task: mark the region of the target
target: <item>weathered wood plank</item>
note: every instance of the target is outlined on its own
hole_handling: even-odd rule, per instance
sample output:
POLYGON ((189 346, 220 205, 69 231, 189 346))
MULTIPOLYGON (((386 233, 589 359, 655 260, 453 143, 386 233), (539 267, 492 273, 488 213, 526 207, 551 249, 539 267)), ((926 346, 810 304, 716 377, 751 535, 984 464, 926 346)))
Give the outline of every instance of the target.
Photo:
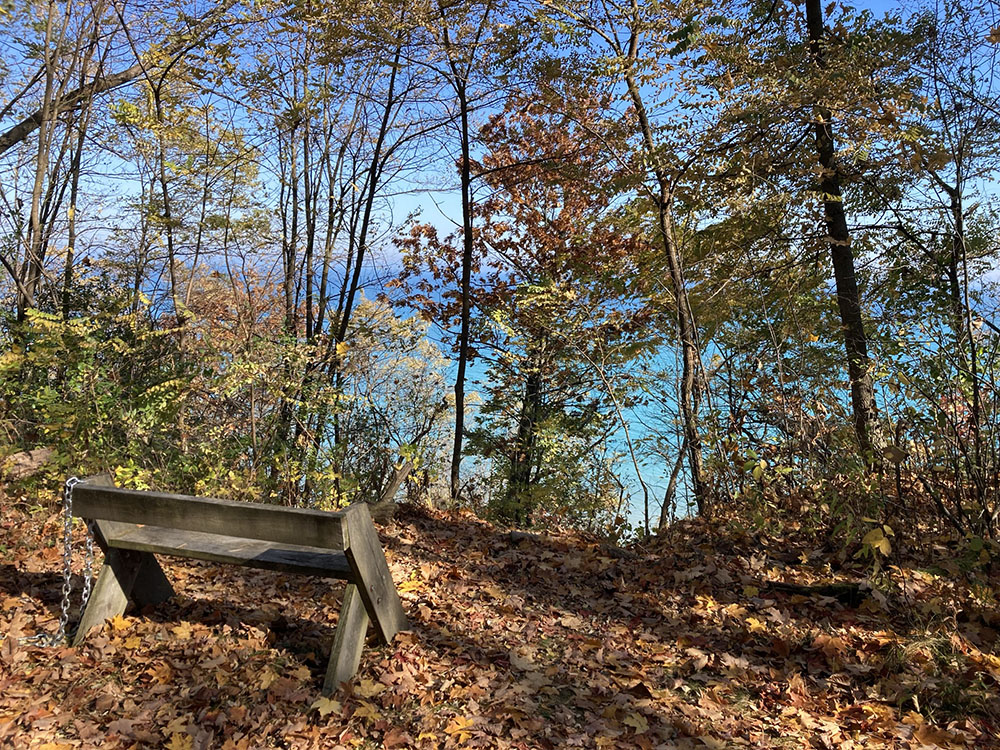
POLYGON ((198 559, 292 573, 314 575, 331 578, 347 579, 354 575, 344 553, 319 549, 298 545, 284 545, 278 548, 271 542, 146 525, 116 523, 108 538, 108 543, 111 547, 182 557, 198 559))
POLYGON ((399 630, 407 630, 408 624, 367 506, 361 503, 350 506, 345 512, 348 528, 349 544, 345 552, 354 573, 354 579, 369 616, 375 625, 381 641, 388 644, 399 630))
POLYGON ((355 584, 348 584, 346 589, 322 691, 324 695, 330 695, 344 682, 349 680, 356 674, 364 645, 369 617, 355 584))
POLYGON ((122 584, 117 578, 110 565, 104 564, 101 569, 71 645, 76 646, 81 644, 88 632, 114 616, 123 614, 128 604, 128 597, 122 584))
POLYGON ((97 486, 89 482, 81 482, 74 490, 74 515, 79 517, 158 526, 178 529, 333 550, 342 550, 346 545, 343 511, 336 513, 312 510, 145 491, 135 491, 97 486))
POLYGON ((79 645, 91 629, 99 626, 107 620, 124 613, 137 575, 143 562, 144 553, 111 548, 105 551, 105 562, 100 571, 73 641, 74 646, 79 645))

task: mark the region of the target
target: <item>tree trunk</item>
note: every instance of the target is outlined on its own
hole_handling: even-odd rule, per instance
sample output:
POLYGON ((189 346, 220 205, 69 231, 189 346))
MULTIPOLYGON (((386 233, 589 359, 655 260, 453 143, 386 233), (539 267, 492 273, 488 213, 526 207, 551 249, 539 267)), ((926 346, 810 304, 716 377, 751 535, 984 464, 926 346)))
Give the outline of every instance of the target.
MULTIPOLYGON (((703 473, 702 446, 698 425, 698 408, 699 404, 697 380, 701 367, 700 353, 697 342, 697 330, 686 287, 682 260, 673 230, 671 206, 672 198, 669 176, 663 168, 655 165, 653 169, 658 189, 655 197, 659 233, 668 267, 678 326, 678 336, 682 351, 682 369, 680 387, 680 407, 693 493, 699 514, 709 513, 709 504, 703 473)), ((625 62, 627 66, 625 77, 630 97, 635 108, 645 147, 650 157, 655 158, 656 145, 634 68, 637 54, 638 32, 633 30, 625 62)))
POLYGON ((527 494, 530 489, 532 468, 536 464, 537 425, 541 407, 542 389, 542 381, 540 368, 532 368, 527 375, 515 442, 511 456, 511 462, 508 479, 505 506, 513 521, 518 525, 525 525, 530 521, 531 509, 526 503, 527 494))
MULTIPOLYGON (((816 106, 815 140, 818 158, 822 171, 818 186, 823 196, 825 220, 835 280, 838 306, 844 337, 850 382, 854 427, 859 447, 866 465, 873 468, 880 463, 873 444, 872 429, 877 414, 865 331, 850 235, 844 210, 839 171, 836 161, 831 111, 822 106, 816 106)), ((825 33, 823 21, 821 0, 805 0, 810 53, 818 69, 822 72, 826 67, 822 44, 825 33)))
POLYGON ((52 48, 55 35, 55 3, 50 1, 46 19, 43 60, 45 71, 45 82, 42 107, 39 111, 39 135, 36 155, 34 180, 29 211, 29 224, 24 263, 21 274, 21 290, 18 295, 17 314, 18 323, 24 322, 28 309, 34 307, 37 289, 42 277, 45 249, 41 210, 42 195, 49 164, 49 149, 55 124, 54 98, 56 86, 55 53, 52 48))
POLYGON ((62 314, 64 321, 69 319, 71 308, 71 292, 74 270, 74 260, 77 236, 77 209, 82 156, 85 143, 87 124, 89 117, 88 107, 84 107, 76 124, 77 128, 77 141, 72 159, 70 177, 70 200, 68 226, 68 239, 63 276, 62 307, 62 314))
POLYGON ((459 351, 458 367, 454 389, 455 397, 455 424, 450 480, 451 500, 457 500, 461 492, 460 469, 464 431, 465 382, 468 359, 471 322, 471 276, 474 243, 472 219, 470 132, 467 91, 464 81, 456 77, 456 91, 460 109, 461 141, 461 182, 463 225, 463 241, 459 351))

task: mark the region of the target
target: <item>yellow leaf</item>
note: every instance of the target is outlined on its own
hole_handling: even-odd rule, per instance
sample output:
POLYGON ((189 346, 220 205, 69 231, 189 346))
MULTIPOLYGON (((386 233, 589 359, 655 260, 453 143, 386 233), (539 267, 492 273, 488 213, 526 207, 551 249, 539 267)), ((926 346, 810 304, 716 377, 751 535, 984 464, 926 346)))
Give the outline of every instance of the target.
POLYGON ((633 712, 628 714, 623 721, 623 724, 633 727, 638 735, 648 731, 648 722, 644 716, 638 713, 633 712))
POLYGON ((191 623, 183 622, 181 624, 171 629, 173 633, 179 640, 185 640, 190 639, 192 632, 192 628, 190 624, 191 623))
POLYGON ((355 711, 354 716, 366 719, 370 719, 372 722, 380 720, 383 717, 374 705, 366 701, 360 701, 355 711))
POLYGON ((382 692, 386 689, 386 686, 369 679, 362 679, 354 689, 355 694, 363 698, 370 698, 382 692))
POLYGON ((278 679, 278 675, 270 669, 265 669, 263 673, 260 676, 260 680, 259 684, 260 688, 266 690, 278 679))
POLYGON ((471 738, 471 734, 467 730, 475 724, 474 720, 459 716, 455 716, 445 729, 446 733, 455 737, 459 743, 463 743, 471 738))
POLYGON ((862 539, 862 544, 871 546, 875 546, 884 538, 884 534, 881 528, 875 528, 868 532, 862 539))
POLYGON ((348 344, 344 342, 338 342, 336 346, 336 353, 338 357, 343 356, 348 352, 349 348, 348 344))
POLYGON ((123 644, 125 648, 130 649, 135 649, 140 647, 141 643, 141 639, 137 636, 133 636, 126 639, 123 644))
POLYGON ((312 675, 311 670, 303 664, 291 672, 291 676, 301 681, 306 681, 311 679, 312 675))
POLYGON ((711 610, 718 607, 718 602, 711 597, 712 596, 697 595, 696 600, 700 606, 707 610, 711 610))
POLYGON ((171 735, 169 742, 166 745, 166 750, 193 750, 193 738, 190 734, 176 732, 171 735))
POLYGON ((127 619, 121 615, 116 615, 110 620, 113 632, 118 632, 126 629, 129 627, 129 623, 127 619))
POLYGON ((422 580, 410 579, 400 584, 396 589, 401 593, 405 593, 415 591, 424 588, 425 584, 422 580))
POLYGON ((455 716, 444 731, 449 734, 453 734, 464 731, 475 725, 475 720, 462 716, 455 716))
POLYGON ((891 550, 891 545, 882 528, 878 526, 867 533, 862 540, 862 543, 869 546, 878 551, 883 555, 888 555, 891 550))
POLYGON ((311 704, 311 708, 316 709, 319 713, 321 717, 325 717, 330 713, 338 714, 342 711, 342 706, 338 701, 325 697, 320 697, 311 704))
POLYGON ((766 632, 767 628, 766 624, 757 618, 751 617, 746 620, 750 633, 766 632))

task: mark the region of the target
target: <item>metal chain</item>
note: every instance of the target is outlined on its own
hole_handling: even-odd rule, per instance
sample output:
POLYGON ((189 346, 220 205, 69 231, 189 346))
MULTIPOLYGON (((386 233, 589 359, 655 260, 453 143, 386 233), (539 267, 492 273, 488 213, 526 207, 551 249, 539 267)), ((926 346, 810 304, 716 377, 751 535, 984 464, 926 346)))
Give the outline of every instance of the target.
MULTIPOLYGON (((66 640, 66 629, 69 619, 69 611, 72 588, 72 501, 73 489, 80 481, 76 476, 66 479, 63 496, 63 581, 60 614, 57 631, 51 635, 42 633, 20 639, 22 643, 50 647, 62 645, 66 640)), ((87 523, 86 552, 84 572, 84 586, 81 596, 81 611, 85 607, 90 596, 92 584, 92 570, 94 557, 93 544, 93 528, 87 523)))
POLYGON ((81 614, 86 607, 90 597, 92 588, 92 575, 94 559, 94 527, 92 521, 86 520, 85 558, 84 569, 83 573, 84 583, 81 595, 81 614))

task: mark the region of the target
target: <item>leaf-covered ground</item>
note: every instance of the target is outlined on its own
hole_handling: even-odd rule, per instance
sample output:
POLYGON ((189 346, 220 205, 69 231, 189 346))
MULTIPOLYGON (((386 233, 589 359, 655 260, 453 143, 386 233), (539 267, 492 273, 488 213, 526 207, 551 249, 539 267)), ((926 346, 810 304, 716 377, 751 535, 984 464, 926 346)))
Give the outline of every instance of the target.
MULTIPOLYGON (((839 748, 1000 747, 995 589, 966 582, 949 545, 928 539, 919 562, 891 569, 885 595, 876 590, 857 606, 770 585, 776 581, 809 585, 857 577, 850 564, 831 573, 828 554, 794 538, 758 538, 731 531, 732 524, 683 521, 669 536, 625 555, 577 535, 519 540, 467 515, 404 507, 380 531, 412 627, 391 646, 366 648, 358 678, 330 701, 318 694, 341 599, 342 583, 171 559, 163 561, 179 596, 153 611, 127 614, 90 636, 84 647, 48 649, 19 645, 18 636, 54 629, 61 590, 58 510, 6 501, 0 538, 0 647, 0 746, 16 748, 396 748, 723 748, 738 747, 839 748)), ((73 570, 82 570, 81 544, 73 570)))

